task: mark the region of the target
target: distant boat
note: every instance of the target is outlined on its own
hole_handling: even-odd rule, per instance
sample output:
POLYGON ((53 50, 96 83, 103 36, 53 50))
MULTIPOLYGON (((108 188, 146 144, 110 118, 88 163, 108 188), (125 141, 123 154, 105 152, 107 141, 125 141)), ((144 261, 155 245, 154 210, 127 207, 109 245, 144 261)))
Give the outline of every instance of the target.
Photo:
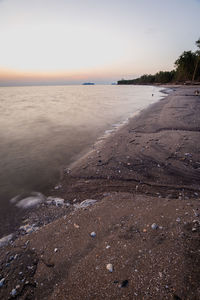
POLYGON ((83 85, 95 85, 95 83, 90 82, 87 82, 83 83, 83 85))

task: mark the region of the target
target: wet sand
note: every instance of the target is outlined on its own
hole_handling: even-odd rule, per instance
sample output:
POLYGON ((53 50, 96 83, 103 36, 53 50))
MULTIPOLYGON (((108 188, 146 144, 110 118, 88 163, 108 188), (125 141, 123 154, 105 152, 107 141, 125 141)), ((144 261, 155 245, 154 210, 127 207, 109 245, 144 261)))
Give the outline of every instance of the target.
POLYGON ((194 96, 194 91, 197 87, 178 87, 165 98, 143 111, 126 125, 104 140, 96 144, 91 152, 65 170, 58 188, 48 191, 52 196, 64 199, 70 206, 49 206, 44 203, 24 216, 24 224, 38 223, 40 229, 30 234, 21 235, 12 243, 0 249, 1 259, 0 279, 5 278, 3 285, 0 289, 0 298, 8 300, 13 289, 17 299, 165 299, 200 299, 200 209, 199 205, 200 193, 200 152, 199 148, 200 132, 200 96, 194 96), (74 206, 87 199, 97 200, 94 204, 83 209, 74 206), (113 271, 109 272, 106 268, 107 264, 112 264, 113 271), (95 232, 95 237, 90 236, 91 232, 95 232))

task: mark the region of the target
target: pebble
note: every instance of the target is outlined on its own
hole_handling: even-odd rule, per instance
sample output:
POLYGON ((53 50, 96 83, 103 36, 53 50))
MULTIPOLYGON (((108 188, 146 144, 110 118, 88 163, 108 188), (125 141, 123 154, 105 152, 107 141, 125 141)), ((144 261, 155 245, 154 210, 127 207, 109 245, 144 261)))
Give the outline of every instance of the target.
POLYGON ((110 247, 110 245, 108 245, 107 244, 106 249, 109 249, 110 247))
POLYGON ((179 216, 176 220, 176 222, 181 222, 181 218, 180 220, 179 216))
POLYGON ((91 231, 90 236, 94 238, 95 236, 96 238, 96 233, 94 232, 92 232, 91 231))
POLYGON ((5 279, 6 278, 2 278, 0 281, 0 287, 2 287, 4 285, 5 279))
POLYGON ((196 226, 195 228, 194 226, 192 229, 192 232, 196 232, 197 230, 196 226))
POLYGON ((11 293, 10 293, 12 297, 14 297, 18 294, 17 293, 16 289, 12 289, 11 293))
POLYGON ((122 281, 122 283, 118 286, 121 288, 127 287, 128 283, 128 280, 126 280, 122 281))
POLYGON ((55 248, 54 250, 55 254, 58 250, 58 248, 55 248))
POLYGON ((151 226, 151 227, 153 230, 158 229, 158 225, 155 223, 154 222, 151 226))
POLYGON ((109 264, 106 265, 106 269, 110 272, 113 272, 113 265, 109 263, 109 264))
POLYGON ((74 223, 74 227, 78 229, 81 227, 77 224, 75 223, 74 223))

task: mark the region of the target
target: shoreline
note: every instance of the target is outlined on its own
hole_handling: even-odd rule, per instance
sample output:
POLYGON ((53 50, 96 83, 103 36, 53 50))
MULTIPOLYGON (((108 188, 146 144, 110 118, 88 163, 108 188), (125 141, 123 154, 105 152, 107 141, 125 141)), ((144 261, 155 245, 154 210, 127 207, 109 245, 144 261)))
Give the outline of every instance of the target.
POLYGON ((73 164, 72 168, 66 170, 58 188, 48 191, 55 198, 62 198, 70 205, 48 206, 43 203, 39 208, 32 211, 25 223, 33 224, 36 219, 45 225, 30 234, 21 235, 12 243, 0 249, 2 259, 0 275, 6 281, 0 289, 3 299, 9 299, 11 290, 20 285, 16 290, 19 299, 53 299, 123 299, 196 299, 200 297, 198 268, 200 267, 200 259, 198 250, 200 233, 199 203, 200 153, 198 147, 200 132, 200 97, 193 96, 195 87, 179 87, 167 96, 143 110, 115 132, 95 146, 93 150, 73 164), (87 199, 97 200, 94 204, 83 209, 77 204, 87 199), (105 267, 109 263, 113 265, 113 272, 109 272, 105 267), (95 236, 91 237, 90 232, 95 232, 95 236), (155 229, 151 226, 155 223, 155 229), (11 256, 16 258, 9 260, 11 256))

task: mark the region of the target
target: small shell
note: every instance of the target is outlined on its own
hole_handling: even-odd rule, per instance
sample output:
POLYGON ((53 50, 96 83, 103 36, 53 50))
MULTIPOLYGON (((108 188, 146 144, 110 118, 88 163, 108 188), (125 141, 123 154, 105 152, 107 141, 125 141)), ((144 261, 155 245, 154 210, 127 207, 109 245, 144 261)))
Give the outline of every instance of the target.
POLYGON ((106 269, 110 272, 113 272, 113 265, 109 263, 109 264, 106 265, 106 269))

